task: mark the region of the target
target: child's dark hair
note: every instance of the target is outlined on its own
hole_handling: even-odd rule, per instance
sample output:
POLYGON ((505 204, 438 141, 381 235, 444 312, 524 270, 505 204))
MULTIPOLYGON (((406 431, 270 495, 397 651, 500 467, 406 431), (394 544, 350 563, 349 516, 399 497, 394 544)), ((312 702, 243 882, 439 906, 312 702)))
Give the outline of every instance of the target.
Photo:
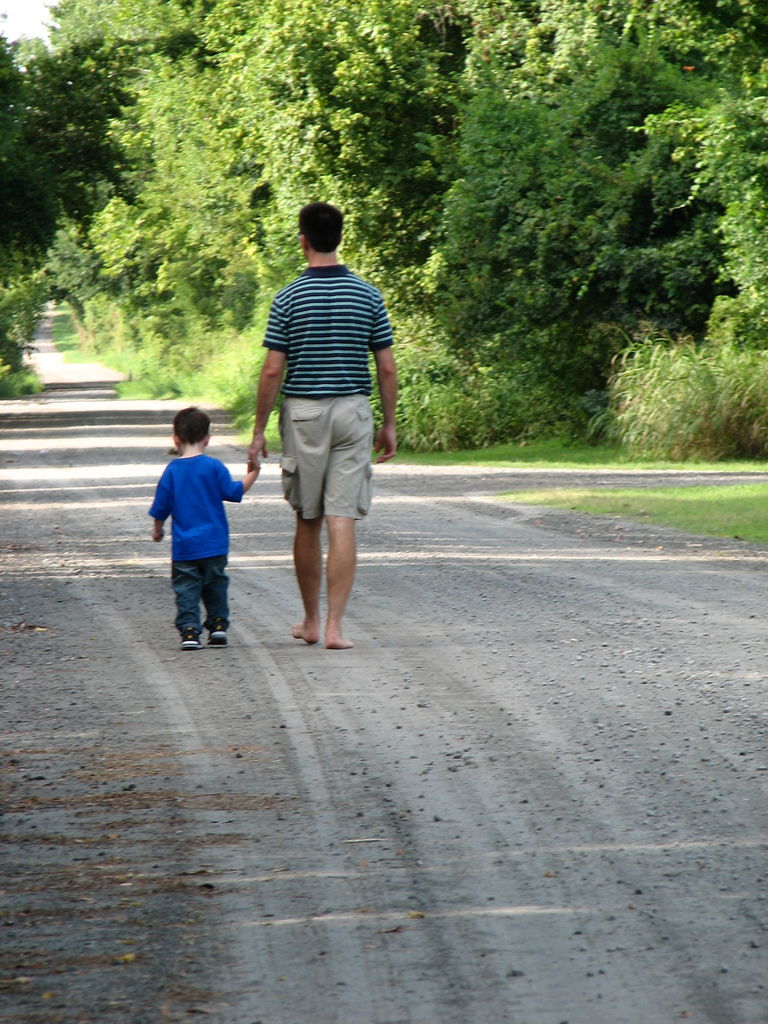
POLYGON ((328 253, 333 252, 339 247, 341 241, 343 225, 343 216, 342 212, 330 204, 323 202, 314 202, 304 206, 299 212, 299 228, 301 232, 315 251, 328 253))
POLYGON ((180 410, 173 419, 173 431, 180 441, 189 445, 197 444, 210 434, 210 417, 202 410, 193 406, 180 410))

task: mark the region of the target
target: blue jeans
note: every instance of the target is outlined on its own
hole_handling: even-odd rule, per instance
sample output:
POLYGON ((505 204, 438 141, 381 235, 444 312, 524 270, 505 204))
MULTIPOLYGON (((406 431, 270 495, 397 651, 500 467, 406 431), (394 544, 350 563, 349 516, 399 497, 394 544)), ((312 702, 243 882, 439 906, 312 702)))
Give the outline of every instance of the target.
POLYGON ((207 615, 203 627, 210 629, 216 619, 222 620, 224 630, 229 624, 228 590, 229 580, 226 572, 227 562, 227 554, 193 561, 172 562, 172 584, 176 597, 177 614, 174 625, 181 631, 186 628, 194 628, 199 634, 201 630, 200 601, 204 606, 207 615))

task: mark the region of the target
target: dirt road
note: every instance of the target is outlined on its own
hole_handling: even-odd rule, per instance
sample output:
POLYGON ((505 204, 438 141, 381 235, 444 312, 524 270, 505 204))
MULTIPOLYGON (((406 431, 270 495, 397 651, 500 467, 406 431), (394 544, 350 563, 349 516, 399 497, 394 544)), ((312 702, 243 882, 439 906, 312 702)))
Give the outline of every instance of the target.
MULTIPOLYGON (((608 521, 505 507, 489 496, 519 484, 516 473, 426 471, 395 464, 377 469, 375 509, 360 530, 360 567, 347 623, 355 650, 329 653, 289 638, 298 609, 290 558, 291 518, 270 465, 241 506, 231 506, 233 622, 230 647, 181 654, 173 628, 167 546, 152 545, 147 509, 167 452, 173 404, 115 402, 108 391, 71 389, 0 405, 0 505, 3 806, 0 1020, 14 1024, 157 1024, 200 1017, 223 1024, 767 1024, 768 1010, 766 911, 766 688, 768 551, 608 521)), ((244 456, 219 414, 210 450, 239 474, 244 456)))

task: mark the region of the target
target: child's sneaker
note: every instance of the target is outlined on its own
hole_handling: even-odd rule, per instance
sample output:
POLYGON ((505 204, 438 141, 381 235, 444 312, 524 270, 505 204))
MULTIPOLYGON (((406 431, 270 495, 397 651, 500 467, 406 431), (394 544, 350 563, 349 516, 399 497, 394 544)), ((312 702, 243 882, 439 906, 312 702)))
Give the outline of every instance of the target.
POLYGON ((210 628, 208 642, 208 646, 226 646, 228 642, 228 637, 225 622, 221 619, 215 619, 210 628))
POLYGON ((180 646, 182 650, 199 650, 201 646, 199 639, 199 632, 193 627, 187 627, 181 630, 181 642, 180 646))

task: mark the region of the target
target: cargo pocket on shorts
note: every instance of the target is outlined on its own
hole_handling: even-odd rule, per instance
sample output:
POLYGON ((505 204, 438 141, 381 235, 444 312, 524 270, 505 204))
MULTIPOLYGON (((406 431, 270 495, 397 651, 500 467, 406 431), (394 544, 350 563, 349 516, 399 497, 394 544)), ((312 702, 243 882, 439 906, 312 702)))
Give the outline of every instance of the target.
POLYGON ((296 457, 282 456, 280 460, 283 493, 285 498, 295 510, 299 510, 301 506, 299 487, 298 465, 296 457))
POLYGON ((365 469, 358 498, 358 511, 361 516, 367 515, 370 509, 372 500, 373 468, 371 464, 367 462, 365 469))
POLYGON ((300 399, 292 398, 290 403, 289 412, 289 416, 292 422, 304 422, 316 420, 322 416, 326 410, 327 406, 316 400, 303 401, 300 399))

